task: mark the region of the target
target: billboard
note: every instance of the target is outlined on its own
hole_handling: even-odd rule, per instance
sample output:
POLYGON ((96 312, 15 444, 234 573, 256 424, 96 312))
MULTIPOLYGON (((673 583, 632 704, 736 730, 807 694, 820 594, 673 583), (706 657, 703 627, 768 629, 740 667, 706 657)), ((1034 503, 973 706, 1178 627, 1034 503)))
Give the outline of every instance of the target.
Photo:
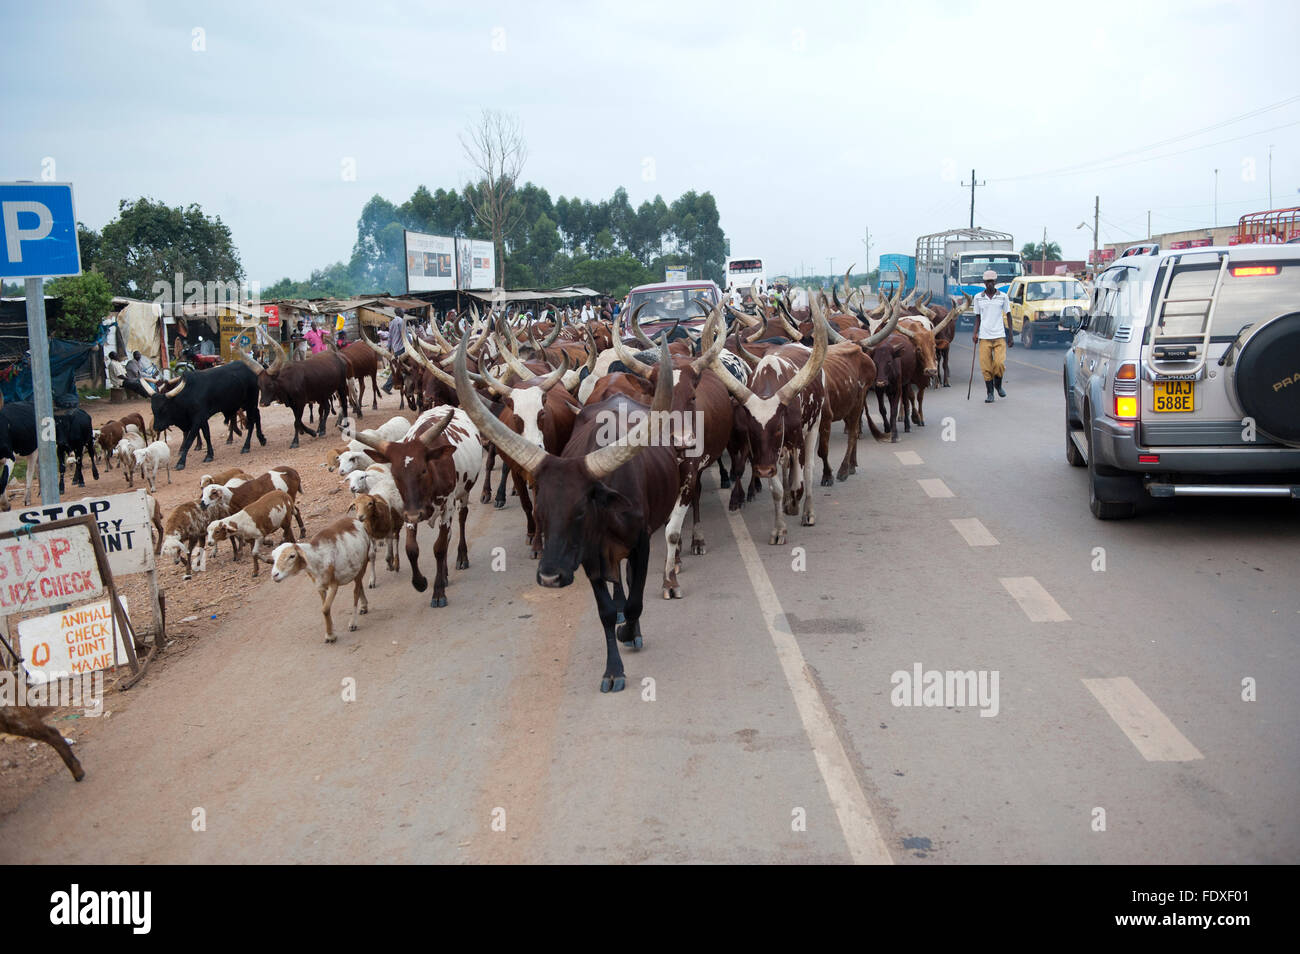
POLYGON ((405 247, 407 286, 407 292, 456 290, 455 250, 456 240, 451 237, 429 235, 408 230, 405 233, 405 247))
POLYGON ((457 287, 463 290, 491 290, 495 284, 494 244, 490 241, 458 238, 456 242, 458 269, 458 282, 457 287))

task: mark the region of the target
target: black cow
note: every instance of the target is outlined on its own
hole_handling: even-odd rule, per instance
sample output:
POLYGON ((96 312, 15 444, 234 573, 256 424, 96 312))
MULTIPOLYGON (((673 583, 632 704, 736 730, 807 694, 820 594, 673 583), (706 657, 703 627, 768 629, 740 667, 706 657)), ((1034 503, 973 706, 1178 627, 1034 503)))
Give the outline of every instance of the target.
POLYGON ((189 448, 201 432, 208 449, 204 461, 213 461, 213 448, 208 423, 209 417, 219 413, 228 418, 243 410, 249 424, 241 453, 248 453, 255 428, 260 445, 265 445, 258 403, 258 382, 256 374, 242 362, 234 362, 202 371, 185 372, 179 384, 164 391, 151 393, 154 431, 175 426, 185 434, 174 470, 184 469, 189 448))
POLYGON ((34 455, 37 448, 37 438, 34 405, 30 402, 5 403, 0 395, 0 475, 0 508, 8 509, 5 493, 14 461, 21 456, 27 459, 27 478, 28 496, 24 503, 30 503, 30 487, 35 461, 34 455))
POLYGON ((90 415, 83 409, 78 408, 68 411, 55 413, 56 441, 59 470, 59 488, 61 495, 64 491, 64 480, 65 464, 70 456, 75 455, 75 468, 73 481, 76 486, 85 487, 82 460, 83 453, 89 454, 93 478, 98 482, 99 476, 94 455, 94 432, 90 415))

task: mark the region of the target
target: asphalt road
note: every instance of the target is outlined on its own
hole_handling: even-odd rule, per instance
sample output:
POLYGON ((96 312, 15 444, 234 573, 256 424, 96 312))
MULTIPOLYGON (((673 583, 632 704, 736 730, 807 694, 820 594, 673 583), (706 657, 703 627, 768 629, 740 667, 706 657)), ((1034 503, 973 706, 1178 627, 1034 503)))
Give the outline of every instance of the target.
MULTIPOLYGON (((469 571, 453 571, 448 608, 432 611, 407 580, 383 571, 357 633, 346 630, 348 596, 334 604, 339 642, 325 645, 316 596, 305 581, 262 582, 226 627, 139 689, 128 710, 79 747, 86 782, 55 774, 0 825, 0 861, 12 862, 503 861, 575 862, 1226 863, 1300 861, 1300 722, 1297 571, 1300 512, 1290 501, 1172 500, 1129 522, 1099 522, 1088 513, 1084 472, 1065 464, 1059 349, 1011 352, 1005 401, 964 400, 969 346, 956 346, 954 386, 929 395, 927 423, 893 444, 863 443, 858 474, 816 494, 816 527, 791 522, 786 546, 767 545, 773 511, 766 493, 730 518, 711 474, 704 510, 708 555, 683 557, 683 601, 659 599, 662 538, 655 539, 641 653, 624 652, 628 690, 600 695, 604 645, 588 585, 548 591, 535 585, 516 499, 503 512, 473 504, 469 571), (900 706, 895 675, 923 671, 986 673, 988 698, 900 706), (495 547, 503 548, 505 570, 491 569, 495 547)), ((844 446, 837 426, 831 466, 844 446)))

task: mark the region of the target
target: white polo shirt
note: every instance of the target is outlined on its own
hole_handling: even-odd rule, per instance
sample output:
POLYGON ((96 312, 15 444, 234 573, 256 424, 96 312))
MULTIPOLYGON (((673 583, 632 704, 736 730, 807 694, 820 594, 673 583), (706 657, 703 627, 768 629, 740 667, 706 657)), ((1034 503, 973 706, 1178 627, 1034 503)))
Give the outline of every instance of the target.
POLYGON ((982 290, 973 299, 972 308, 979 318, 978 338, 983 339, 1001 339, 1005 336, 1004 316, 1010 313, 1009 299, 1005 292, 997 291, 991 298, 982 290))

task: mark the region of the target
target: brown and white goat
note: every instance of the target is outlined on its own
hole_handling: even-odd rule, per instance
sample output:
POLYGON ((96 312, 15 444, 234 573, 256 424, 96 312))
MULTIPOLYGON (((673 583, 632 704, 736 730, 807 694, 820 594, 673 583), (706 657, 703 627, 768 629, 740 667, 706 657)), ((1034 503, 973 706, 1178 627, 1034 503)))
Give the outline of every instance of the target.
POLYGON ((263 542, 277 530, 283 531, 285 542, 294 542, 292 523, 295 507, 290 495, 281 490, 272 490, 237 512, 209 524, 206 534, 206 546, 208 551, 214 551, 218 542, 225 539, 237 539, 251 544, 253 579, 258 576, 259 558, 271 562, 264 554, 263 542))
POLYGON ((305 543, 285 543, 276 548, 272 556, 272 580, 280 582, 300 572, 306 572, 315 584, 321 600, 327 642, 334 642, 331 608, 339 587, 349 582, 353 583, 354 597, 353 615, 349 627, 350 632, 357 630, 357 616, 368 613, 368 604, 363 585, 366 566, 370 559, 372 542, 360 519, 345 517, 332 523, 305 543))

